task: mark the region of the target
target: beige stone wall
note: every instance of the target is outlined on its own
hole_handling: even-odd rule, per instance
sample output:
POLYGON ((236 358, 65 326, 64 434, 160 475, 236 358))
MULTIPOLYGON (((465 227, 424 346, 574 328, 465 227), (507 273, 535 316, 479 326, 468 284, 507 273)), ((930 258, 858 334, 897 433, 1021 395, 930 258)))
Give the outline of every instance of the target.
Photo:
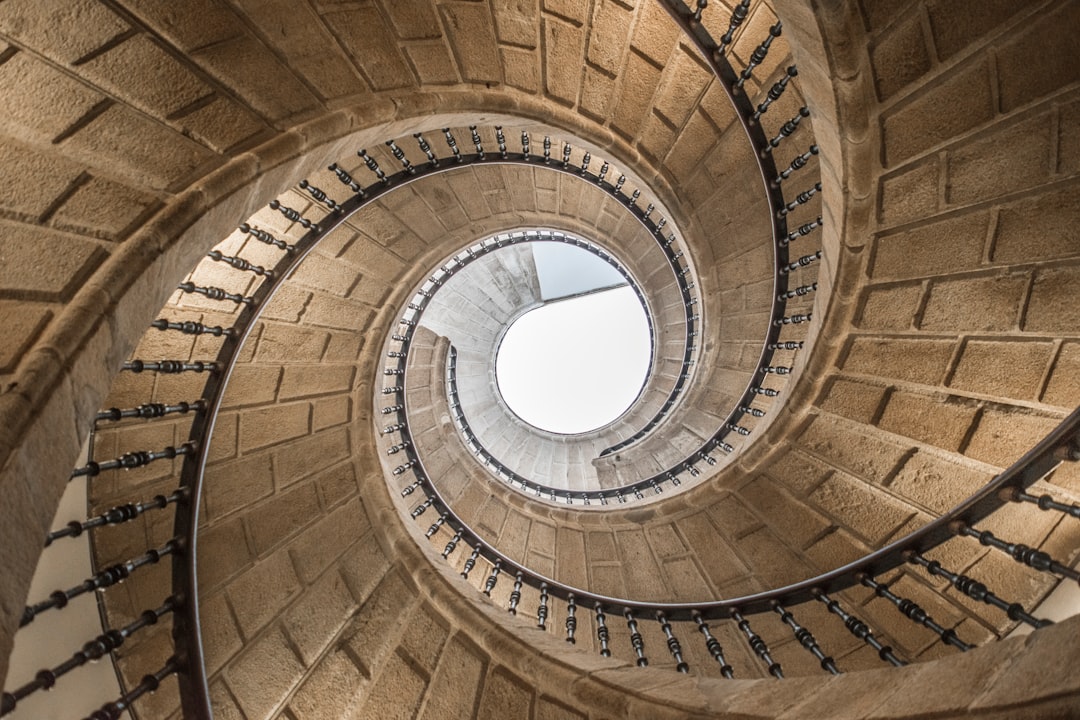
MULTIPOLYGON (((0 4, 0 77, 20 103, 6 104, 0 129, 13 193, 5 203, 1 297, 14 339, 4 360, 0 492, 13 511, 0 539, 11 581, 2 595, 1 670, 41 535, 85 428, 118 365, 187 268, 242 217, 319 164, 355 150, 351 129, 412 116, 430 108, 515 113, 575 129, 653 182, 690 238, 717 227, 755 228, 756 218, 707 219, 692 208, 737 208, 704 195, 718 180, 699 159, 741 152, 714 131, 731 123, 708 113, 717 90, 655 6, 597 3, 590 16, 573 7, 526 4, 531 24, 479 5, 448 3, 406 17, 388 3, 373 11, 318 6, 304 37, 280 32, 285 11, 208 3, 190 15, 147 3, 22 3, 0 4), (330 37, 337 15, 387 31, 330 37), (146 76, 176 78, 168 94, 146 76)), ((805 380, 758 446, 715 487, 698 491, 595 535, 563 530, 567 577, 586 546, 616 588, 623 564, 600 556, 635 548, 654 578, 721 588, 737 581, 693 558, 694 533, 729 535, 747 569, 791 558, 770 582, 860 553, 936 513, 1029 446, 1076 402, 1071 294, 1076 275, 1072 108, 1076 101, 1075 7, 1066 1, 995 9, 926 1, 881 8, 875 2, 830 4, 814 22, 800 3, 779 7, 798 41, 795 52, 821 144, 831 297, 824 342, 798 359, 805 380), (808 523, 792 534, 788 511, 796 506, 808 523), (783 442, 783 457, 762 459, 783 442)), ((374 338, 381 338, 387 321, 374 310, 400 298, 384 267, 421 267, 438 252, 402 242, 327 247, 322 271, 295 278, 299 295, 263 320, 246 369, 250 393, 223 416, 222 434, 235 422, 235 443, 216 442, 222 466, 253 458, 246 477, 260 502, 231 513, 229 494, 207 495, 208 545, 226 548, 208 583, 207 617, 219 612, 220 707, 236 705, 257 716, 287 701, 299 715, 302 694, 270 700, 248 690, 260 651, 286 687, 360 674, 387 694, 409 677, 411 693, 484 655, 455 632, 509 643, 485 624, 432 619, 447 636, 444 666, 416 639, 388 640, 372 661, 344 649, 344 639, 358 637, 382 597, 416 592, 377 560, 359 586, 345 581, 353 554, 379 547, 387 559, 409 556, 387 510, 360 512, 350 480, 380 488, 372 467, 339 462, 290 487, 289 454, 259 443, 262 427, 239 420, 239 408, 282 421, 294 450, 345 437, 357 447, 372 447, 365 411, 371 391, 352 364, 374 354, 375 342, 352 346, 338 308, 353 308, 374 338), (256 530, 291 493, 307 495, 282 544, 255 545, 256 530), (270 602, 276 614, 254 619, 242 584, 276 572, 287 592, 270 602), (355 525, 368 512, 379 520, 344 555, 329 558, 319 535, 355 525), (318 626, 289 625, 319 588, 340 603, 318 626), (374 281, 346 287, 325 269, 351 254, 374 281), (327 396, 292 395, 289 379, 324 372, 327 396), (278 373, 255 368, 261 351, 278 373), (255 462, 270 462, 272 484, 255 462)), ((1010 599, 1029 601, 1045 586, 984 548, 957 541, 949 563, 998 580, 1010 599)), ((1077 542, 1068 528, 1005 516, 1000 534, 1046 547, 1067 560, 1077 542)), ((183 439, 182 420, 101 437, 99 456, 183 439)), ((502 644, 482 688, 494 698, 518 697, 540 714, 545 690, 498 693, 528 671, 492 669, 514 653, 502 644)), ((113 397, 184 396, 186 378, 125 377, 113 397)), ((100 482, 102 503, 124 486, 152 492, 167 485, 160 465, 100 482)), ((148 520, 117 532, 99 548, 167 536, 167 524, 148 520)), ((734 268, 752 256, 750 247, 726 257, 700 244, 698 266, 734 268)), ((860 612, 891 634, 879 601, 854 595, 860 612)), ((988 636, 1005 628, 964 619, 961 634, 988 636)), ((109 597, 142 604, 141 587, 131 583, 109 597)), ((1058 496, 1076 501, 1075 480, 1052 478, 1058 496)), ((918 595, 937 588, 907 573, 899 582, 918 595)), ((968 605, 946 592, 941 606, 960 619, 968 605)), ((417 598, 409 617, 438 616, 430 600, 417 598)), ((558 522, 549 522, 556 548, 546 559, 559 569, 558 522)), ((730 303, 754 315, 745 287, 730 303)))

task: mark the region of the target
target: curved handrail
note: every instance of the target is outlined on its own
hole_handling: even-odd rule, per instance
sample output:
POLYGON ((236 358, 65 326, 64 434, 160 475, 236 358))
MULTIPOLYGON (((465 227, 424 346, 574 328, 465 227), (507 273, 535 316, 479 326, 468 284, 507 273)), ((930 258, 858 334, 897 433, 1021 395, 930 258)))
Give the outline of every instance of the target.
MULTIPOLYGON (((215 362, 219 372, 210 376, 200 397, 204 409, 194 419, 188 436, 197 450, 185 458, 179 483, 185 494, 184 502, 177 503, 174 525, 178 537, 184 538, 184 552, 173 560, 173 588, 186 599, 174 625, 174 641, 188 671, 180 674, 186 713, 205 720, 211 717, 210 698, 199 626, 197 559, 197 536, 200 500, 209 446, 218 413, 241 346, 252 330, 263 309, 289 276, 325 235, 336 229, 358 211, 391 191, 427 177, 476 165, 518 164, 537 165, 578 177, 595 185, 617 199, 655 236, 659 237, 665 221, 651 220, 652 206, 645 211, 636 205, 639 193, 632 196, 622 193, 625 177, 615 184, 606 182, 607 161, 597 176, 587 171, 587 167, 577 168, 546 162, 539 156, 523 153, 521 158, 480 153, 465 154, 456 151, 452 158, 442 158, 424 165, 412 165, 390 176, 372 168, 379 180, 362 188, 346 174, 338 173, 339 180, 353 188, 354 196, 341 203, 336 203, 321 225, 313 225, 295 244, 286 248, 286 253, 242 307, 232 328, 226 331, 215 362)), ((672 232, 666 242, 660 241, 682 290, 687 309, 686 333, 692 332, 695 323, 689 311, 691 295, 674 250, 675 236, 672 232)), ((683 376, 692 356, 687 342, 683 376)))
POLYGON ((925 552, 955 536, 961 524, 969 526, 985 518, 1010 501, 1015 490, 1025 490, 1056 467, 1062 460, 1080 460, 1080 408, 1077 408, 1035 446, 977 492, 945 514, 886 546, 841 567, 808 579, 771 590, 731 599, 684 602, 649 602, 603 595, 565 584, 533 571, 497 550, 454 513, 450 504, 429 477, 421 459, 417 456, 414 471, 433 507, 448 515, 447 525, 480 550, 480 555, 492 563, 499 562, 503 572, 521 572, 523 578, 533 587, 546 586, 547 593, 565 600, 572 596, 579 603, 586 601, 603 606, 636 610, 660 611, 671 620, 691 620, 696 615, 709 619, 729 618, 733 612, 756 614, 773 610, 774 604, 795 605, 814 598, 817 594, 835 592, 858 584, 862 575, 876 576, 908 562, 908 554, 925 552))

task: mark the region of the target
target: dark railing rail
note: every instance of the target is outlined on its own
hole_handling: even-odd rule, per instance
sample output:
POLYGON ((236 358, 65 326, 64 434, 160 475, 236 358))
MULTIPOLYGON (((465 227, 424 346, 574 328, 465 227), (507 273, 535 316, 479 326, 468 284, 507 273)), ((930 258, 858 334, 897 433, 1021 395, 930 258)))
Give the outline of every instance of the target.
MULTIPOLYGON (((122 369, 129 372, 204 373, 207 380, 199 399, 171 404, 148 402, 135 408, 102 410, 96 421, 152 420, 174 414, 194 413, 188 441, 177 447, 134 451, 104 462, 91 461, 71 476, 92 478, 112 468, 136 468, 161 459, 183 458, 179 487, 169 494, 123 503, 96 517, 74 521, 45 538, 46 545, 135 519, 144 513, 175 508, 175 536, 164 546, 98 571, 83 583, 27 607, 25 623, 46 610, 61 610, 72 596, 108 586, 170 554, 173 559, 173 591, 166 601, 119 629, 108 629, 59 665, 39 671, 33 681, 0 696, 0 716, 9 714, 31 693, 52 688, 67 672, 112 652, 130 636, 171 615, 176 653, 91 717, 116 717, 173 673, 178 676, 185 716, 210 719, 211 710, 200 635, 196 562, 200 499, 207 449, 237 355, 264 306, 315 245, 359 209, 400 187, 436 174, 479 164, 526 163, 579 177, 615 198, 656 238, 681 289, 688 339, 700 332, 690 268, 665 218, 654 218, 655 202, 641 207, 642 188, 628 189, 626 174, 614 175, 607 160, 593 174, 591 153, 571 165, 572 146, 545 138, 537 154, 526 131, 521 133, 519 150, 511 150, 502 126, 483 131, 496 139, 486 150, 478 127, 468 128, 475 152, 463 153, 451 128, 441 131, 448 154, 440 156, 421 133, 412 137, 428 161, 411 163, 396 138, 385 143, 400 169, 389 174, 365 148, 357 153, 375 180, 366 186, 338 163, 328 167, 350 194, 341 202, 304 179, 297 187, 329 214, 317 223, 276 199, 269 207, 308 231, 293 244, 245 222, 240 231, 283 252, 272 269, 212 250, 209 259, 261 279, 249 296, 185 281, 179 290, 224 303, 236 314, 232 327, 158 319, 150 327, 160 331, 222 338, 220 350, 214 360, 129 360, 122 369)), ((490 545, 456 516, 425 469, 409 433, 406 398, 409 341, 418 316, 445 268, 419 289, 392 340, 393 377, 384 412, 392 423, 383 432, 400 436, 394 445, 404 458, 392 475, 410 483, 400 491, 404 497, 420 489, 424 499, 410 513, 417 520, 430 508, 439 516, 427 535, 431 543, 445 530, 453 534, 441 553, 443 558, 466 556, 462 574, 467 578, 482 558, 490 568, 481 581, 486 595, 513 578, 507 610, 518 615, 525 585, 538 591, 537 625, 546 629, 557 599, 564 609, 567 641, 576 642, 579 616, 593 620, 601 655, 611 655, 612 617, 623 616, 636 664, 649 664, 639 622, 656 620, 677 671, 689 670, 673 622, 691 623, 725 678, 735 674, 708 622, 733 622, 767 673, 779 678, 784 674, 750 620, 775 612, 797 640, 831 674, 838 666, 795 616, 805 602, 820 602, 890 665, 904 662, 831 594, 859 584, 868 587, 911 620, 963 652, 971 646, 876 578, 906 562, 946 581, 962 593, 1006 613, 1011 619, 1038 627, 1046 623, 975 580, 925 557, 929 550, 957 536, 969 536, 1031 568, 1076 581, 1077 573, 1047 554, 976 529, 976 525, 1006 503, 1027 504, 1080 519, 1080 507, 1027 491, 1060 461, 1079 459, 1080 411, 1075 412, 1039 444, 967 501, 916 531, 848 565, 798 583, 735 599, 680 603, 654 603, 590 593, 531 571, 490 545)), ((811 249, 792 261, 787 248, 821 228, 821 216, 788 226, 790 216, 804 209, 822 189, 821 182, 798 182, 818 148, 812 142, 782 170, 774 162, 774 150, 796 133, 810 113, 805 106, 770 133, 762 125, 772 106, 798 77, 793 65, 754 102, 746 88, 783 29, 778 21, 739 70, 730 65, 728 52, 749 10, 750 0, 741 0, 732 13, 727 32, 715 41, 700 22, 709 3, 699 0, 693 10, 677 0, 658 0, 685 32, 724 87, 753 148, 772 219, 775 265, 772 309, 756 371, 736 407, 707 442, 670 470, 627 489, 636 496, 667 482, 677 486, 679 473, 700 474, 696 462, 713 463, 712 451, 732 452, 728 437, 747 435, 744 417, 761 417, 765 411, 754 404, 759 396, 775 397, 780 391, 762 380, 790 375, 790 368, 776 360, 776 352, 801 350, 803 341, 784 337, 785 328, 813 321, 812 312, 786 314, 787 302, 816 292, 816 281, 789 287, 790 275, 821 260, 823 251, 811 249)), ((672 408, 689 377, 695 351, 688 340, 679 379, 659 414, 628 438, 604 451, 607 455, 640 440, 657 427, 672 408)))

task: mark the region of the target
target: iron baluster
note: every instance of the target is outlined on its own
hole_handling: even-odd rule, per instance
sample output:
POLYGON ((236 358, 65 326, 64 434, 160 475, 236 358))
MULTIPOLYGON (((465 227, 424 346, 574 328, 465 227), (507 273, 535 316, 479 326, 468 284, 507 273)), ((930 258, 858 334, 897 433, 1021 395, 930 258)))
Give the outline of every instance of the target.
POLYGON ((185 414, 192 411, 201 412, 205 410, 207 404, 201 399, 190 403, 185 401, 174 405, 162 403, 146 403, 133 408, 121 409, 116 407, 98 412, 95 418, 96 422, 107 421, 112 421, 116 422, 128 418, 155 419, 170 414, 185 414))
POLYGON ((946 629, 937 623, 917 604, 912 600, 898 596, 891 592, 889 584, 885 583, 879 583, 867 574, 863 573, 858 576, 859 581, 865 586, 874 590, 876 595, 889 601, 905 616, 914 622, 923 625, 937 634, 943 642, 952 645, 965 652, 973 647, 960 640, 953 629, 946 629))
POLYGON ((1054 624, 1049 620, 1036 618, 1025 611, 1020 603, 1009 603, 992 592, 983 584, 966 575, 951 572, 943 567, 940 562, 927 560, 924 556, 918 553, 908 552, 907 557, 909 562, 924 567, 931 576, 945 578, 958 590, 974 600, 982 602, 1004 611, 1011 620, 1023 622, 1035 628, 1039 628, 1054 624))
POLYGON ((708 625, 703 618, 698 610, 693 610, 692 616, 698 627, 705 639, 707 649, 720 666, 721 673, 725 678, 730 679, 734 678, 733 668, 727 663, 723 653, 723 648, 719 642, 711 633, 708 625))
POLYGON ((341 168, 337 163, 333 163, 328 166, 328 170, 334 173, 340 182, 347 187, 354 193, 362 197, 366 197, 363 189, 345 169, 341 168))
POLYGON ((782 24, 779 20, 776 24, 770 27, 769 33, 759 46, 754 50, 745 69, 740 73, 739 78, 734 85, 735 88, 742 89, 746 81, 751 78, 754 69, 764 61, 775 38, 780 36, 782 29, 782 24))
POLYGON ((34 680, 10 692, 4 692, 0 701, 0 717, 8 714, 14 710, 18 702, 38 690, 51 690, 58 679, 69 672, 90 662, 95 662, 119 648, 131 635, 145 627, 156 624, 161 617, 177 609, 183 602, 175 595, 170 597, 157 609, 144 611, 137 619, 122 628, 105 632, 88 642, 68 660, 50 669, 42 670, 35 674, 34 680))
POLYGON ((476 546, 474 546, 470 555, 465 561, 461 575, 463 579, 468 579, 470 573, 474 567, 480 554, 480 547, 478 543, 476 546))
POLYGON ((667 645, 672 656, 676 663, 676 668, 679 673, 688 673, 689 669, 688 665, 684 660, 682 656, 680 643, 674 634, 670 623, 667 619, 663 612, 658 610, 656 613, 656 617, 666 638, 667 645))
POLYGON ((784 217, 797 207, 804 204, 808 203, 815 194, 821 191, 822 187, 821 183, 817 182, 814 186, 809 189, 798 194, 795 200, 790 201, 782 208, 777 213, 779 217, 784 217))
POLYGON ((876 638, 867 624, 857 617, 846 612, 837 601, 830 598, 823 592, 816 590, 812 592, 814 597, 826 605, 830 612, 838 616, 852 635, 876 650, 881 659, 897 667, 901 667, 907 664, 896 656, 890 646, 884 645, 876 638))
POLYGON ((789 177, 796 171, 805 167, 811 158, 820 152, 818 145, 815 144, 810 146, 808 151, 795 157, 786 169, 780 172, 774 181, 777 186, 789 177))
POLYGON ((245 234, 249 234, 257 240, 261 242, 278 248, 291 254, 296 252, 295 246, 275 237, 265 230, 253 227, 246 223, 239 225, 239 230, 245 234))
POLYGON ((321 189, 309 183, 306 179, 302 179, 298 184, 299 188, 303 190, 307 190, 314 200, 325 205, 333 212, 338 213, 342 211, 342 206, 332 199, 321 189))
POLYGON ((594 607, 595 611, 597 626, 597 637, 600 644, 600 654, 604 657, 610 657, 611 653, 609 646, 609 631, 606 625, 606 617, 603 611, 602 603, 596 602, 594 607))
POLYGON ((771 87, 766 97, 757 107, 752 116, 753 121, 758 121, 762 115, 766 113, 769 107, 777 100, 781 97, 790 81, 797 76, 797 68, 794 64, 787 68, 784 76, 771 87))
POLYGON ((834 675, 840 674, 833 658, 823 652, 811 632, 802 626, 795 620, 793 615, 777 601, 773 600, 770 605, 780 616, 782 621, 790 627, 797 641, 817 659, 823 669, 834 675))
POLYGON ((823 251, 819 250, 815 252, 801 257, 796 261, 780 268, 777 272, 781 275, 789 274, 801 268, 806 267, 821 259, 823 251))
POLYGON ((804 237, 817 228, 822 227, 822 219, 820 216, 813 221, 802 225, 794 231, 789 232, 785 238, 781 238, 778 244, 781 247, 787 247, 793 241, 800 237, 804 237))
POLYGON ((548 586, 546 582, 541 582, 540 587, 540 594, 539 603, 537 611, 537 625, 539 629, 546 631, 546 622, 548 615, 548 603, 549 597, 548 586))
POLYGON ((269 203, 269 207, 273 210, 277 210, 285 217, 294 223, 298 223, 305 229, 314 231, 316 233, 321 232, 321 228, 315 223, 302 216, 299 212, 292 208, 284 205, 279 201, 275 199, 269 203))
POLYGON ((516 572, 514 585, 509 597, 508 612, 511 614, 516 616, 517 612, 517 608, 521 598, 521 589, 523 582, 523 574, 520 570, 516 572))
POLYGON ((206 256, 215 261, 226 264, 237 270, 248 272, 271 279, 274 277, 273 271, 258 265, 253 264, 242 258, 234 256, 229 256, 223 255, 219 250, 213 250, 206 256))
POLYGON ((485 582, 484 590, 483 591, 484 595, 489 596, 497 584, 498 577, 501 571, 502 561, 501 559, 496 559, 491 572, 485 582))
POLYGON ((729 21, 729 27, 726 33, 721 37, 721 42, 714 52, 717 58, 723 57, 726 50, 733 42, 735 32, 744 21, 748 15, 751 0, 741 0, 737 6, 733 9, 732 15, 729 21))
POLYGON ((781 141, 794 133, 803 119, 809 117, 810 113, 808 107, 804 106, 800 108, 799 112, 782 126, 778 134, 770 140, 762 152, 768 154, 779 145, 781 141))
POLYGON ((197 441, 189 441, 178 447, 169 446, 157 451, 137 451, 126 453, 118 458, 102 462, 90 461, 84 466, 76 469, 71 473, 71 478, 87 476, 95 477, 103 471, 118 469, 133 469, 144 466, 161 459, 172 459, 178 456, 193 455, 198 447, 197 441))
POLYGON ((369 170, 374 173, 378 181, 380 181, 384 184, 389 184, 389 179, 381 168, 378 163, 365 149, 360 149, 357 154, 362 159, 369 170))
POLYGON ((161 331, 176 331, 190 335, 210 335, 216 337, 220 337, 224 336, 231 337, 235 335, 235 330, 232 328, 224 328, 220 326, 209 326, 199 322, 190 321, 176 322, 170 321, 166 319, 160 318, 151 322, 150 326, 161 331))
POLYGON ((448 519, 448 512, 444 512, 439 515, 433 524, 429 527, 425 533, 425 537, 429 539, 436 534, 441 527, 448 519))
POLYGON ((385 143, 390 150, 392 155, 401 163, 403 169, 408 175, 416 175, 416 169, 405 155, 403 150, 396 144, 394 140, 389 140, 385 143))
POLYGON ((643 638, 638 629, 637 622, 629 608, 624 608, 624 614, 630 634, 630 641, 637 658, 636 662, 639 667, 645 667, 649 664, 644 652, 644 643, 643 638))
POLYGON ((147 502, 128 503, 123 505, 114 506, 105 512, 81 522, 77 521, 72 521, 66 524, 64 528, 50 532, 46 537, 45 547, 49 546, 56 540, 66 537, 78 537, 84 532, 93 528, 127 522, 152 509, 162 509, 187 497, 189 491, 185 488, 175 490, 169 496, 157 495, 151 500, 147 502))
POLYGON ((229 300, 236 303, 251 306, 255 304, 255 298, 234 293, 229 293, 223 289, 218 287, 211 287, 197 286, 190 282, 183 282, 177 286, 182 292, 190 294, 200 294, 212 300, 229 300))
POLYGON ((64 590, 57 590, 51 593, 47 600, 25 607, 21 618, 19 628, 27 625, 43 612, 52 609, 61 609, 67 606, 70 600, 91 591, 102 590, 123 581, 139 568, 159 562, 161 558, 172 554, 180 550, 182 541, 179 537, 173 537, 160 548, 148 550, 141 555, 125 562, 116 564, 98 572, 80 584, 64 590))
POLYGON ((746 636, 748 643, 753 651, 760 657, 765 664, 769 673, 778 679, 783 679, 782 667, 772 659, 766 644, 753 630, 750 625, 748 620, 744 617, 738 609, 733 609, 731 615, 732 619, 736 621, 739 628, 746 636))
POLYGON ((566 642, 576 645, 575 634, 577 624, 576 615, 576 599, 574 593, 569 593, 567 600, 567 617, 565 622, 566 634, 566 642))

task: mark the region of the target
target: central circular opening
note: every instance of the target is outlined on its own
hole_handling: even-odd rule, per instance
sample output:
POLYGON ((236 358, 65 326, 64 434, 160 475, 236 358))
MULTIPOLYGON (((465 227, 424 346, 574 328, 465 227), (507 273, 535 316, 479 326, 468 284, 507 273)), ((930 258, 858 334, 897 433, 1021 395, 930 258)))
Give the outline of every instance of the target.
POLYGON ((593 254, 576 247, 554 243, 534 243, 533 250, 543 304, 519 316, 506 330, 496 355, 495 372, 500 393, 509 408, 523 420, 540 429, 559 434, 577 434, 596 430, 614 421, 634 403, 646 381, 650 363, 651 339, 646 311, 637 294, 616 269, 593 254))

